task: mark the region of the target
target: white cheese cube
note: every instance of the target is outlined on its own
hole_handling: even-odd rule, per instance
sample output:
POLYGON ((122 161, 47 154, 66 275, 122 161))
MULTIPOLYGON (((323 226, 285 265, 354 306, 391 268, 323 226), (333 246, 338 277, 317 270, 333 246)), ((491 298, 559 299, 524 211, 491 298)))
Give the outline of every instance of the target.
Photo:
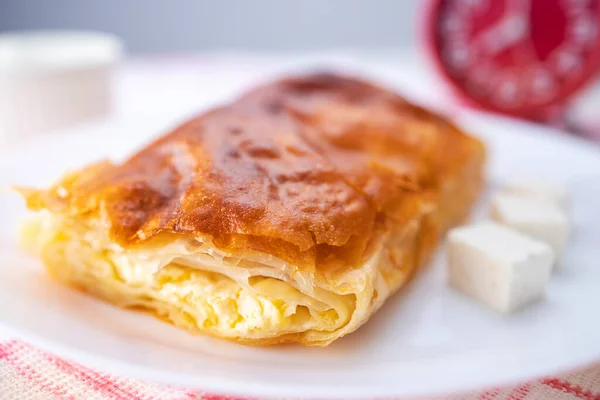
POLYGON ((544 297, 547 284, 549 280, 554 259, 553 251, 548 245, 502 225, 492 222, 486 222, 480 224, 452 229, 448 236, 448 263, 449 283, 457 289, 483 302, 496 311, 503 313, 510 313, 528 304, 544 297))
POLYGON ((491 205, 491 213, 492 219, 548 244, 554 250, 556 263, 557 267, 561 265, 560 261, 566 244, 569 232, 569 222, 566 213, 553 202, 543 198, 535 197, 523 197, 516 195, 502 193, 498 193, 492 198, 491 205))
POLYGON ((560 206, 563 210, 567 210, 569 207, 569 197, 568 192, 565 186, 540 181, 530 180, 524 180, 507 183, 501 188, 501 192, 524 196, 528 196, 548 199, 553 201, 560 206))

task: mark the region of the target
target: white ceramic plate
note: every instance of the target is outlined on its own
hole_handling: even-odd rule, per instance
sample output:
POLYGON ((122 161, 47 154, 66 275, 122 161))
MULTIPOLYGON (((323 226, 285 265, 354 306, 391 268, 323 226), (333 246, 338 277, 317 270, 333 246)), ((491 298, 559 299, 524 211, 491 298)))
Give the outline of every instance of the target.
MULTIPOLYGON (((574 198, 572 212, 575 228, 566 257, 564 271, 553 276, 547 300, 509 317, 502 317, 446 287, 442 257, 422 271, 413 283, 391 299, 371 321, 357 332, 324 349, 295 346, 252 348, 204 337, 193 337, 151 317, 117 309, 53 283, 45 275, 39 262, 19 251, 16 241, 16 226, 25 211, 17 195, 5 194, 0 195, 0 325, 11 333, 50 351, 108 372, 217 392, 256 396, 296 396, 336 398, 431 395, 513 382, 582 365, 600 358, 600 321, 597 310, 600 299, 600 150, 594 146, 538 126, 474 113, 461 119, 462 125, 479 134, 488 142, 491 153, 489 180, 493 182, 525 176, 569 183, 574 198)), ((76 135, 53 136, 0 155, 0 188, 13 183, 43 185, 60 175, 62 171, 105 156, 123 156, 174 121, 112 121, 84 129, 76 135)))

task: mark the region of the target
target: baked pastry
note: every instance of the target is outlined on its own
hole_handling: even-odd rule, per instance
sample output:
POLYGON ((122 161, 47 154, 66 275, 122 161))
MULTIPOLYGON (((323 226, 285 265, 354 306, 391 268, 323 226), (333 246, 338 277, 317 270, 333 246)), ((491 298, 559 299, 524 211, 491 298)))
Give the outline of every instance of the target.
POLYGON ((39 212, 24 228, 25 241, 35 246, 53 278, 123 307, 146 310, 184 329, 253 345, 268 345, 288 342, 324 346, 358 328, 427 261, 444 230, 466 217, 482 186, 484 145, 439 116, 411 104, 394 93, 361 80, 328 74, 317 74, 281 80, 254 90, 225 107, 213 109, 187 122, 119 164, 101 162, 67 175, 47 190, 20 188, 29 209, 39 212))

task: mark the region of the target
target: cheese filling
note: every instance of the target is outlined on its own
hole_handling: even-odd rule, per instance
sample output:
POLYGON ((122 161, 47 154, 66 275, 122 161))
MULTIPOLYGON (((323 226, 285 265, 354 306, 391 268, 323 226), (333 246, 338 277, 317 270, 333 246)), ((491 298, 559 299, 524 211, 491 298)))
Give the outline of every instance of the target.
POLYGON ((340 294, 314 285, 314 279, 282 261, 267 255, 254 254, 242 257, 237 257, 219 250, 206 240, 191 243, 181 240, 150 249, 126 250, 107 238, 106 228, 85 226, 65 216, 41 212, 38 218, 27 222, 22 233, 24 241, 40 252, 51 274, 58 279, 124 307, 144 308, 176 325, 195 331, 229 337, 264 338, 310 331, 330 332, 348 325, 356 305, 356 296, 352 294, 340 294))

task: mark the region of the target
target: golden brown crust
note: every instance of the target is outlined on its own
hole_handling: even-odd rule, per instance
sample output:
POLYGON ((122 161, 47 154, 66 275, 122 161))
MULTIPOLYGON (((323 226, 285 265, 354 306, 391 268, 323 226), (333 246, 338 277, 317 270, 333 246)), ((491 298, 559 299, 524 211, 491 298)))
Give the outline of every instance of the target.
MULTIPOLYGON (((377 221, 386 220, 402 223, 428 212, 442 201, 456 201, 443 195, 443 183, 472 159, 483 160, 483 146, 438 116, 410 104, 396 94, 359 80, 332 75, 320 74, 282 80, 253 91, 228 106, 212 110, 190 121, 143 149, 121 165, 98 164, 68 177, 49 192, 31 192, 26 195, 31 208, 48 208, 73 215, 101 217, 109 224, 111 237, 125 247, 140 245, 163 234, 209 235, 218 247, 229 250, 250 249, 269 253, 300 266, 315 266, 332 254, 352 265, 364 252, 377 221)), ((433 231, 444 229, 447 221, 441 217, 440 227, 431 222, 433 231)))

